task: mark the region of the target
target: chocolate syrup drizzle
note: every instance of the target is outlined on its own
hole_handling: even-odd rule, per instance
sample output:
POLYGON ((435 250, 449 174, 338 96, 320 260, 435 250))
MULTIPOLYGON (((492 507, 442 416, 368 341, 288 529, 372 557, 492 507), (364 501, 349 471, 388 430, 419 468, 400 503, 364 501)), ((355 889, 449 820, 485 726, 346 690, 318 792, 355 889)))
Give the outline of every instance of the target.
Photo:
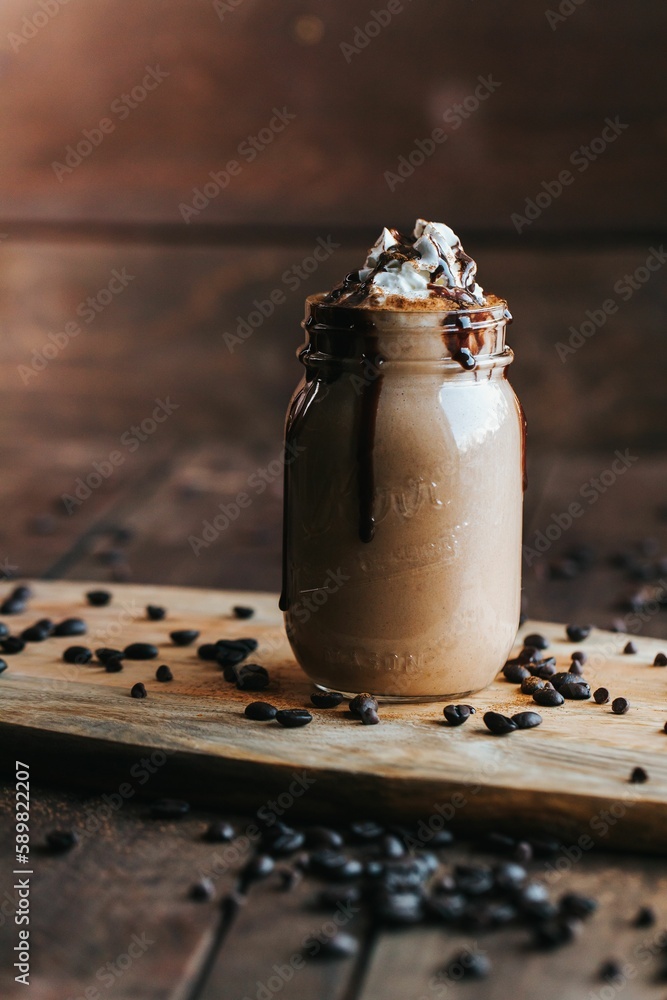
MULTIPOLYGON (((361 395, 357 451, 358 479, 359 521, 358 531, 360 540, 364 543, 372 542, 375 531, 374 506, 375 483, 374 470, 374 448, 377 413, 383 378, 382 373, 376 371, 370 380, 368 376, 361 395)), ((365 354, 362 361, 372 361, 378 368, 383 359, 376 353, 374 358, 365 354)), ((374 338, 368 338, 371 343, 373 348, 377 346, 374 338)))

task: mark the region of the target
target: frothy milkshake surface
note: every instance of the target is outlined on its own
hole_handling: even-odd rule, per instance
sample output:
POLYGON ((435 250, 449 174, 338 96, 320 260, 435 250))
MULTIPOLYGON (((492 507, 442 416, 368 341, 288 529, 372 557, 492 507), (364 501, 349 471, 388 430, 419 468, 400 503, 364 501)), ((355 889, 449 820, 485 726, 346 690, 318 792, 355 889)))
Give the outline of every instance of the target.
POLYGON ((476 279, 476 266, 448 226, 418 220, 412 238, 386 228, 369 252, 364 268, 349 274, 335 290, 308 298, 305 324, 306 344, 299 356, 307 371, 293 398, 287 417, 282 608, 289 638, 298 662, 318 685, 348 693, 364 691, 392 698, 448 698, 476 691, 490 683, 506 659, 517 631, 520 599, 523 421, 519 404, 505 376, 512 355, 503 341, 508 314, 503 300, 484 294, 476 279))

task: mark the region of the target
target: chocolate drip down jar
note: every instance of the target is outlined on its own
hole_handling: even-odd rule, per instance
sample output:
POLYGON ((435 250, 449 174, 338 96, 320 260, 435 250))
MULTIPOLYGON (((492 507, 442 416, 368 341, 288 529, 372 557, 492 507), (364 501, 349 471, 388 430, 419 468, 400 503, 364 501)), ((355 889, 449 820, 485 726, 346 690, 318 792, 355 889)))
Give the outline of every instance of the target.
POLYGON ((391 700, 455 699, 486 687, 501 669, 514 642, 519 623, 524 444, 523 411, 506 377, 513 355, 505 343, 506 303, 492 296, 482 305, 446 310, 412 300, 410 308, 360 307, 331 299, 331 294, 308 298, 305 323, 306 343, 299 355, 305 374, 291 401, 286 422, 284 541, 282 608, 289 640, 299 665, 318 686, 348 694, 366 692, 391 700))

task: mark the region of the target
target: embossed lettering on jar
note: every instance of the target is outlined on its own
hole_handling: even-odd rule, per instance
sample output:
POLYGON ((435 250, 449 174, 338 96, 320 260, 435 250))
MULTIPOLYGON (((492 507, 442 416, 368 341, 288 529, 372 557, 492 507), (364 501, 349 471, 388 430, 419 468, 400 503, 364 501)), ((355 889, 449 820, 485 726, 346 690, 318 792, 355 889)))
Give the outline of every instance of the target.
POLYGON ((299 456, 285 467, 285 523, 282 607, 291 644, 301 668, 319 685, 348 693, 371 691, 377 696, 404 699, 458 697, 486 687, 506 660, 517 631, 519 616, 522 488, 525 443, 523 412, 505 375, 513 354, 505 345, 506 305, 495 297, 488 305, 458 311, 367 309, 338 306, 314 295, 306 302, 306 344, 300 355, 306 373, 292 400, 286 423, 286 442, 299 456))

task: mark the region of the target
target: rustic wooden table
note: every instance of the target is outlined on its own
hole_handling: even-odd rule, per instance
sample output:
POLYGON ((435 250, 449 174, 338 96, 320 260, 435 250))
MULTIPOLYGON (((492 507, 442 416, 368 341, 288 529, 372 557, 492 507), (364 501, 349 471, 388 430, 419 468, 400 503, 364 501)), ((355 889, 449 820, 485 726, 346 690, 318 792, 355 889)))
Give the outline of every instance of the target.
MULTIPOLYGON (((308 246, 245 248, 232 255, 219 248, 17 241, 7 249, 9 263, 3 273, 3 370, 4 509, 0 525, 0 567, 7 576, 152 582, 276 590, 279 572, 281 478, 269 470, 280 449, 281 415, 298 370, 293 357, 303 286, 278 315, 230 353, 221 335, 234 329, 254 298, 264 299, 291 261, 302 258, 308 246), (63 316, 76 317, 82 301, 107 284, 110 270, 124 267, 134 276, 127 289, 74 336, 49 340, 46 331, 63 332, 63 316), (201 548, 190 541, 262 469, 267 484, 240 518, 201 548), (251 259, 264 278, 248 278, 251 259)), ((32 774, 32 828, 35 874, 31 902, 32 977, 28 992, 14 982, 11 953, 14 938, 13 781, 6 781, 2 794, 0 929, 3 941, 2 997, 158 1000, 264 1000, 277 994, 284 1000, 416 1000, 456 993, 458 982, 437 975, 451 954, 465 945, 487 952, 494 965, 492 978, 460 987, 470 997, 503 998, 658 997, 667 909, 664 859, 598 853, 533 861, 529 868, 558 895, 572 888, 596 895, 601 905, 581 940, 549 954, 527 948, 525 930, 465 934, 427 925, 396 932, 372 927, 361 912, 347 917, 344 928, 361 942, 357 955, 336 961, 299 963, 305 940, 325 932, 330 916, 312 908, 313 882, 282 892, 275 877, 250 887, 236 907, 227 903, 248 853, 254 816, 229 816, 238 835, 230 844, 208 845, 201 836, 212 815, 194 812, 179 821, 151 819, 136 775, 136 794, 124 801, 70 792, 66 773, 61 788, 47 787, 32 774), (43 849, 46 833, 57 827, 82 831, 76 851, 58 857, 43 849), (214 880, 215 900, 198 904, 187 897, 190 886, 204 872, 214 880), (653 927, 634 928, 630 921, 641 903, 655 905, 660 921, 653 927), (598 976, 601 962, 613 956, 624 964, 621 977, 606 985, 598 976)), ((658 585, 667 570, 658 555, 667 550, 665 457, 630 449, 625 466, 614 465, 616 449, 626 455, 625 415, 613 407, 624 392, 610 374, 600 381, 585 355, 603 349, 592 343, 571 375, 580 388, 568 395, 560 370, 551 382, 539 378, 539 348, 524 333, 532 328, 546 341, 556 335, 528 295, 513 308, 522 318, 512 340, 528 359, 515 380, 532 416, 524 559, 526 606, 533 618, 608 624, 621 617, 626 631, 667 637, 667 611, 655 605, 629 610, 628 594, 658 585), (598 434, 582 433, 583 452, 565 456, 560 447, 588 411, 598 434), (556 420, 543 398, 547 392, 557 404, 556 420), (567 526, 570 504, 578 502, 580 511, 567 526)), ((624 250, 616 260, 587 259, 591 281, 625 265, 624 250)), ((491 249, 486 255, 499 280, 514 280, 516 268, 491 249)), ((572 263, 552 255, 549 280, 568 284, 572 263)), ((465 836, 442 857, 449 863, 471 857, 465 836)), ((338 260, 316 276, 316 284, 329 285, 342 269, 338 260)))

